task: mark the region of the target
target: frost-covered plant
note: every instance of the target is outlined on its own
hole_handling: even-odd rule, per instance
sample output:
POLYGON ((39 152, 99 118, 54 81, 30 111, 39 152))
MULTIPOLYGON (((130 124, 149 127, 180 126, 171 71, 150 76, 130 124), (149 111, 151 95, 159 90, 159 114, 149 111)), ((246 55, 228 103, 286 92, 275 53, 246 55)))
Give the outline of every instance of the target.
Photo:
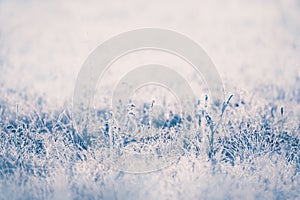
POLYGON ((171 114, 169 119, 164 119, 162 114, 155 120, 151 108, 151 104, 145 104, 143 108, 134 108, 131 104, 126 113, 136 115, 138 120, 134 123, 125 120, 126 126, 120 126, 113 121, 111 113, 101 110, 95 113, 98 117, 95 132, 88 145, 81 136, 74 128, 70 110, 67 106, 57 109, 49 110, 42 98, 31 98, 24 92, 20 93, 10 90, 0 91, 8 97, 0 99, 0 198, 24 199, 83 198, 89 199, 160 198, 191 198, 195 199, 216 198, 220 197, 234 199, 242 198, 245 194, 251 198, 262 198, 295 199, 299 198, 300 146, 299 141, 300 125, 299 108, 300 90, 298 82, 292 87, 284 89, 273 86, 260 87, 254 99, 235 90, 235 96, 230 96, 219 111, 222 122, 211 118, 208 110, 200 103, 195 109, 195 115, 188 118, 182 118, 171 114), (106 162, 106 157, 100 152, 112 144, 121 150, 144 151, 154 148, 159 155, 159 149, 172 140, 171 129, 174 134, 184 131, 188 137, 184 143, 184 151, 172 166, 153 173, 136 175, 125 173, 117 170, 106 162), (134 137, 124 133, 129 132, 132 125, 144 130, 149 129, 162 130, 146 137, 134 137), (149 123, 151 116, 153 124, 149 123))

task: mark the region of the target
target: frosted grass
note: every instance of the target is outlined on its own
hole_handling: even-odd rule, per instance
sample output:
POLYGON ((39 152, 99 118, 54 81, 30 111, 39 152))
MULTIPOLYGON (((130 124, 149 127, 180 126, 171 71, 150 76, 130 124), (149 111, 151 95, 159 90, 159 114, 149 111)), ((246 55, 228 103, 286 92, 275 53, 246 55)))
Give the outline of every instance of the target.
MULTIPOLYGON (((11 90, 2 90, 2 96, 0 106, 1 122, 0 149, 0 199, 99 199, 155 199, 159 198, 168 199, 240 199, 246 197, 250 199, 299 199, 300 175, 300 146, 299 142, 300 134, 300 115, 299 110, 300 99, 299 76, 291 88, 282 88, 272 85, 263 86, 258 88, 254 95, 247 94, 237 90, 232 98, 228 102, 222 118, 222 122, 213 135, 214 142, 212 147, 210 138, 210 123, 204 106, 200 107, 190 121, 179 121, 173 126, 165 126, 165 132, 183 123, 190 123, 184 130, 192 136, 184 145, 184 150, 180 157, 170 166, 155 172, 143 174, 130 174, 115 169, 112 163, 107 162, 105 155, 99 150, 107 148, 106 144, 108 129, 115 128, 105 113, 100 117, 102 121, 98 129, 97 147, 87 143, 75 130, 72 124, 71 111, 68 104, 60 108, 49 110, 42 98, 30 99, 23 93, 11 90), (14 99, 18 99, 19 103, 14 105, 14 99)), ((133 146, 136 141, 128 140, 118 140, 119 144, 133 146)), ((162 137, 156 141, 164 143, 166 139, 162 137)), ((149 137, 148 146, 152 144, 149 137)), ((206 101, 200 100, 201 105, 206 101)))

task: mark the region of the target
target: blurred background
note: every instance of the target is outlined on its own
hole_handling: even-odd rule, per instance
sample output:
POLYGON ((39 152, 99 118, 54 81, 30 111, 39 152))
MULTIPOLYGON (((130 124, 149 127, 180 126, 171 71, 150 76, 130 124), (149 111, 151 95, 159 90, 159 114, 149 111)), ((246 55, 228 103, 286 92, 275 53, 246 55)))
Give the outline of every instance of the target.
MULTIPOLYGON (((300 0, 248 0, 172 1, 123 1, 119 0, 109 1, 77 1, 0 0, 0 175, 0 199, 125 199, 242 199, 246 197, 254 199, 299 199, 300 180, 299 175, 300 83, 300 0), (209 148, 205 136, 211 126, 207 119, 198 128, 191 146, 184 147, 187 151, 175 164, 156 173, 130 174, 115 170, 101 158, 106 154, 95 148, 86 148, 74 129, 71 114, 68 108, 72 101, 72 96, 77 76, 84 62, 96 47, 113 36, 128 31, 144 27, 165 28, 184 34, 198 43, 212 59, 224 83, 228 99, 229 94, 235 93, 223 117, 222 130, 215 141, 216 159, 209 159, 213 148, 209 148), (258 92, 261 98, 252 98, 258 92)), ((158 55, 152 52, 144 54, 137 53, 120 60, 103 79, 104 83, 121 78, 113 73, 119 73, 124 66, 131 67, 140 63, 138 59, 149 55, 161 64, 177 64, 177 68, 183 70, 182 74, 187 71, 180 59, 162 54, 158 55)), ((101 133, 111 132, 111 127, 118 127, 110 120, 105 120, 105 126, 97 127, 101 133)), ((110 86, 104 84, 104 89, 110 90, 110 86)), ((145 97, 145 91, 141 91, 140 96, 145 97)), ((204 119, 204 109, 199 107, 204 119)), ((98 94, 102 98, 102 89, 98 94)))
POLYGON ((0 1, 0 79, 1 87, 18 91, 30 91, 34 94, 44 95, 48 102, 54 105, 60 105, 65 101, 71 99, 77 75, 83 63, 91 52, 100 44, 113 36, 129 30, 146 27, 164 28, 173 30, 188 36, 202 46, 214 62, 225 84, 226 90, 229 91, 233 88, 238 88, 250 91, 262 84, 276 84, 285 87, 295 80, 300 68, 300 1, 294 0, 252 0, 240 1, 236 0, 214 1, 116 1, 44 1, 24 0, 20 1, 0 1))

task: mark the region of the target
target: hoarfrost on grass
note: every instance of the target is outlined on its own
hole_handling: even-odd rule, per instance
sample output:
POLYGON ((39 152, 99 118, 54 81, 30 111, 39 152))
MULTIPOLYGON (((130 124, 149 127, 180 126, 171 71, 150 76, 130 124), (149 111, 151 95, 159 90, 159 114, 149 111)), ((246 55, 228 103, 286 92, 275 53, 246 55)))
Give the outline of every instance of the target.
MULTIPOLYGON (((206 116, 205 111, 200 109, 191 122, 197 125, 195 129, 188 129, 184 131, 195 131, 185 145, 183 153, 171 166, 152 173, 140 174, 131 174, 116 170, 101 152, 92 145, 87 145, 73 127, 69 106, 54 110, 48 110, 38 98, 29 102, 40 102, 40 106, 37 110, 31 109, 31 112, 24 111, 28 102, 25 98, 20 98, 20 93, 13 91, 1 91, 22 100, 17 108, 9 99, 1 99, 1 131, 0 170, 1 192, 3 198, 47 199, 56 198, 87 198, 91 199, 112 198, 167 198, 186 199, 205 198, 209 199, 222 198, 239 199, 246 195, 250 198, 289 198, 294 199, 299 198, 300 170, 300 151, 299 136, 300 126, 298 113, 299 103, 299 80, 297 79, 293 87, 286 89, 267 86, 259 89, 254 97, 248 95, 238 91, 230 100, 223 116, 221 125, 214 136, 213 157, 210 156, 210 143, 206 136, 210 129, 206 116), (266 91, 275 94, 264 98, 266 91)), ((103 118, 102 125, 98 131, 98 142, 105 141, 109 136, 104 132, 112 126, 107 127, 109 119, 103 118)), ((124 140, 119 140, 119 145, 124 145, 124 140)), ((128 140, 125 144, 132 143, 137 142, 128 140)), ((175 127, 165 126, 167 130, 175 127)), ((180 121, 177 126, 186 121, 180 121)), ((106 149, 105 142, 102 147, 106 149)))

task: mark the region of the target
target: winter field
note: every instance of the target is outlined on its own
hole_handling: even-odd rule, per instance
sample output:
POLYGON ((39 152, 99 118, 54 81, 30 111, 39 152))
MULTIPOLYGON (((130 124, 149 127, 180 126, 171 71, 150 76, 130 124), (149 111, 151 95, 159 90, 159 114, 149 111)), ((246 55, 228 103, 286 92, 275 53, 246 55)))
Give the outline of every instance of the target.
POLYGON ((227 1, 193 2, 189 3, 161 2, 96 2, 83 3, 79 1, 70 2, 0 1, 0 195, 0 199, 300 199, 300 97, 300 1, 227 1), (162 52, 146 51, 129 54, 116 61, 97 84, 94 100, 94 112, 89 122, 75 120, 73 93, 82 65, 96 47, 113 36, 131 30, 145 27, 156 27, 169 29, 187 35, 201 46, 214 63, 224 85, 224 102, 212 102, 205 80, 210 77, 197 77, 192 68, 175 56, 162 52), (136 67, 151 62, 171 66, 187 80, 196 93, 197 100, 192 102, 192 115, 180 115, 176 98, 155 84, 140 88, 133 96, 135 103, 125 105, 125 109, 112 112, 107 105, 111 97, 113 88, 121 78, 136 67), (140 158, 145 159, 145 163, 133 162, 140 158), (143 155, 136 158, 126 155, 143 155))

